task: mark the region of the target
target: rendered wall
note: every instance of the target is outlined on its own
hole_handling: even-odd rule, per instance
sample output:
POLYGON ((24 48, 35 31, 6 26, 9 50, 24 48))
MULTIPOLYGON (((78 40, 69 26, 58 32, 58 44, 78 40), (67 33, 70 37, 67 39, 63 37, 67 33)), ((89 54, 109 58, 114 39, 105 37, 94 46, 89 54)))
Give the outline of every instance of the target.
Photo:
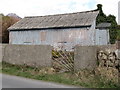
POLYGON ((97 67, 97 56, 96 58, 97 54, 97 50, 95 46, 76 46, 74 56, 74 68, 75 70, 86 69, 93 69, 97 67))
POLYGON ((41 67, 47 67, 51 66, 51 61, 52 63, 51 56, 52 56, 51 53, 52 47, 48 45, 5 45, 5 46, 3 45, 4 48, 3 55, 2 54, 3 58, 2 60, 12 64, 16 64, 21 65, 25 64, 30 66, 41 67))

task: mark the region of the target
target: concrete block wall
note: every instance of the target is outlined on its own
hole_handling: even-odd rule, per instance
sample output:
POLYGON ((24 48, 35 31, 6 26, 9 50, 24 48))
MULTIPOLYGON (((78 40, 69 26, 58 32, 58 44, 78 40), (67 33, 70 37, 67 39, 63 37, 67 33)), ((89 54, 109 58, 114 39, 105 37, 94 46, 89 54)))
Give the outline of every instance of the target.
POLYGON ((3 55, 1 56, 3 56, 2 60, 7 62, 13 64, 23 65, 24 64, 35 67, 47 67, 51 66, 52 62, 51 57, 52 57, 51 53, 52 49, 52 47, 48 45, 5 45, 1 46, 3 47, 3 53, 2 51, 3 55))

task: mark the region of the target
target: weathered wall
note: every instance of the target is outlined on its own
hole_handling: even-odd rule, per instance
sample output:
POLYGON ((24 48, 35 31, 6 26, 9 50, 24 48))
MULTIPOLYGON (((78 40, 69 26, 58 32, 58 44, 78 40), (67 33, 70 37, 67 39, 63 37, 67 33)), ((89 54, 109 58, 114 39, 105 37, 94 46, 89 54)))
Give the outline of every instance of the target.
POLYGON ((97 65, 97 59, 96 55, 97 51, 96 47, 92 46, 77 46, 75 47, 74 60, 74 68, 75 70, 86 69, 94 69, 97 65))
POLYGON ((106 62, 105 63, 106 64, 102 66, 104 66, 108 65, 109 66, 116 67, 118 63, 117 63, 119 60, 119 55, 120 49, 119 51, 116 47, 116 45, 103 45, 99 46, 77 46, 75 47, 74 58, 74 68, 75 70, 86 69, 93 69, 97 67, 99 62, 100 64, 102 61, 102 60, 106 62), (108 53, 107 57, 106 54, 106 53, 108 53), (101 54, 105 54, 106 55, 101 55, 101 54), (107 60, 108 62, 108 63, 106 63, 107 60), (109 65, 111 64, 112 64, 114 65, 109 65), (104 57, 104 60, 103 59, 104 57), (110 61, 110 64, 109 62, 110 61), (112 61, 114 62, 111 62, 112 61))
POLYGON ((51 53, 52 47, 48 45, 3 45, 3 59, 1 60, 14 64, 19 64, 21 65, 26 64, 31 66, 40 67, 46 67, 51 66, 51 60, 52 62, 51 57, 52 56, 51 53))
POLYGON ((0 44, 0 63, 2 61, 4 54, 5 46, 8 44, 0 44))
MULTIPOLYGON (((0 44, 0 47, 2 51, 2 60, 13 64, 26 64, 31 66, 40 67, 52 66, 52 51, 51 53, 52 47, 48 45, 3 45, 2 48, 0 44)), ((86 69, 93 69, 97 67, 98 65, 98 58, 100 63, 103 60, 103 58, 106 58, 106 51, 107 52, 109 52, 108 55, 111 59, 112 57, 114 60, 110 59, 104 59, 105 60, 111 61, 109 60, 115 61, 114 63, 116 63, 116 55, 118 54, 119 56, 120 49, 119 51, 116 47, 116 45, 106 45, 102 46, 77 46, 75 47, 74 56, 74 68, 75 70, 86 69), (115 55, 115 59, 114 58, 114 52, 116 52, 118 53, 115 55), (102 54, 101 51, 105 54, 105 55, 101 55, 102 54), (99 54, 100 56, 101 54, 100 59, 98 57, 99 54), (111 52, 113 55, 111 58, 111 52)), ((120 58, 120 57, 117 56, 117 58, 120 58)), ((110 65, 106 64, 109 66, 112 66, 110 65)))
POLYGON ((90 30, 86 28, 70 28, 66 29, 54 29, 40 30, 24 31, 10 31, 10 41, 9 39, 10 44, 19 44, 34 45, 49 45, 53 46, 58 49, 67 49, 67 50, 71 49, 76 45, 78 44, 83 45, 94 45, 95 41, 94 38, 94 31, 96 30, 90 30))
POLYGON ((80 44, 81 46, 96 45, 107 45, 109 41, 108 37, 107 32, 106 30, 97 30, 95 29, 95 25, 94 23, 91 27, 79 28, 75 28, 59 29, 55 29, 39 30, 34 30, 14 31, 10 31, 9 39, 10 37, 9 43, 12 44, 18 44, 35 45, 50 45, 55 47, 53 48, 62 49, 70 50, 75 47, 75 45, 76 45, 80 44))
POLYGON ((96 32, 95 37, 96 41, 95 39, 96 42, 96 45, 108 45, 110 42, 109 29, 101 29, 103 30, 96 29, 95 33, 96 32))

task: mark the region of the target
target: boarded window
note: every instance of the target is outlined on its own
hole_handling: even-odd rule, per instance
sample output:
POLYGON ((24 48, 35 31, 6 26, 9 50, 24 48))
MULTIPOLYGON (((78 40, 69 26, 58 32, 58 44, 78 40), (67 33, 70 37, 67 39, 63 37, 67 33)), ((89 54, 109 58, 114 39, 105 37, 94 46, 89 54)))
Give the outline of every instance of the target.
POLYGON ((46 32, 45 31, 41 31, 40 35, 41 33, 41 41, 45 41, 46 39, 46 32))

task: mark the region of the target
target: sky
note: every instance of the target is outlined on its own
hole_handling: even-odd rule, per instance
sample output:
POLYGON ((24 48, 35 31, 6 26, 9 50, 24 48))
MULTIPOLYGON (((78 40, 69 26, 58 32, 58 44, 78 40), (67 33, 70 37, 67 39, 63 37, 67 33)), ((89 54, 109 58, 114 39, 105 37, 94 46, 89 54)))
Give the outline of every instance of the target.
POLYGON ((98 7, 95 5, 100 4, 104 5, 103 6, 103 10, 106 15, 107 15, 111 14, 116 16, 117 18, 116 20, 118 21, 118 3, 120 0, 0 0, 0 13, 4 13, 2 14, 7 15, 9 13, 15 13, 19 16, 23 18, 23 17, 30 16, 40 16, 47 15, 60 14, 67 13, 78 12, 92 10, 96 9, 98 7))

